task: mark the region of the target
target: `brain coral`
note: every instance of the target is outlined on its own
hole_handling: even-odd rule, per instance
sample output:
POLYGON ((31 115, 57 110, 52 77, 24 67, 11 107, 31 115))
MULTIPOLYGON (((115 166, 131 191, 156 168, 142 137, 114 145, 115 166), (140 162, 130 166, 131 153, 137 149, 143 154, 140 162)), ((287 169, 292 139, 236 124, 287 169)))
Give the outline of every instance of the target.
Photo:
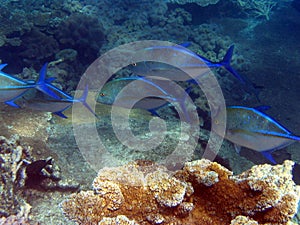
POLYGON ((220 225, 229 224, 233 225, 246 224, 276 225, 280 224, 285 225, 292 224, 291 219, 296 214, 300 193, 300 186, 295 185, 292 179, 291 171, 294 163, 286 160, 283 165, 272 166, 267 164, 255 166, 251 169, 237 176, 219 164, 204 159, 186 163, 183 169, 172 172, 161 166, 147 161, 137 161, 124 166, 113 168, 103 168, 93 182, 93 190, 73 194, 60 205, 66 217, 80 224, 132 224, 136 225, 141 224, 183 224, 220 225))
POLYGON ((170 3, 183 4, 191 3, 195 3, 203 7, 211 4, 215 4, 219 2, 219 0, 169 0, 170 3))

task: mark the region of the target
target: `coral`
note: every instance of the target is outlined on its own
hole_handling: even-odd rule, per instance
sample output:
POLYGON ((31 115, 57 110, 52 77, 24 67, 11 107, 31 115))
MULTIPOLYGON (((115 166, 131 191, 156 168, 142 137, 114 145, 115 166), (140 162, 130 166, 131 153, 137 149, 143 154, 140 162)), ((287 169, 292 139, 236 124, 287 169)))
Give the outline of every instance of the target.
POLYGON ((136 161, 123 166, 112 168, 102 168, 93 182, 93 190, 73 194, 60 204, 66 217, 80 224, 181 224, 205 224, 222 225, 226 224, 237 225, 250 225, 263 224, 267 225, 286 224, 292 224, 291 219, 296 212, 300 194, 300 186, 296 186, 292 180, 291 172, 293 165, 293 161, 285 161, 283 165, 272 166, 267 164, 256 166, 241 174, 236 176, 230 171, 218 164, 204 159, 186 163, 182 170, 171 172, 162 166, 146 161, 136 161))
POLYGON ((269 21, 270 17, 270 16, 275 8, 276 8, 278 4, 286 2, 291 2, 291 0, 280 1, 274 0, 233 0, 233 2, 236 2, 244 11, 249 12, 249 14, 254 16, 257 17, 262 17, 269 21))
MULTIPOLYGON (((60 176, 61 174, 60 169, 55 163, 54 165, 52 156, 45 160, 35 160, 34 154, 37 154, 28 146, 21 143, 25 141, 16 135, 8 139, 0 135, 0 172, 1 176, 0 183, 0 224, 34 224, 28 222, 28 217, 31 211, 31 207, 30 204, 35 204, 32 195, 34 189, 51 190, 73 191, 78 189, 78 184, 74 184, 74 181, 62 180, 60 176)), ((27 120, 31 120, 30 119, 27 115, 27 120)))
POLYGON ((97 58, 97 54, 102 45, 105 40, 105 36, 104 35, 102 26, 99 22, 96 17, 89 16, 82 14, 73 14, 68 17, 65 21, 60 24, 54 35, 56 40, 58 40, 61 49, 71 48, 78 52, 78 58, 81 62, 90 63, 97 58))
POLYGON ((31 152, 31 148, 27 147, 21 145, 17 136, 12 137, 8 139, 0 135, 0 173, 1 171, 0 188, 1 192, 0 216, 7 216, 11 214, 15 214, 21 210, 20 206, 26 204, 24 200, 17 194, 18 188, 23 186, 25 182, 25 169, 23 161, 24 160, 32 161, 31 152))
POLYGON ((238 216, 233 220, 231 221, 230 225, 259 225, 258 222, 248 218, 249 217, 242 216, 238 216))
POLYGON ((180 4, 195 3, 203 7, 207 6, 211 4, 215 4, 219 2, 219 0, 170 0, 167 2, 173 3, 180 4))
POLYGON ((76 59, 77 55, 77 51, 73 49, 62 49, 64 50, 60 50, 59 52, 55 54, 55 58, 56 60, 60 60, 65 61, 65 60, 74 61, 76 59))
POLYGON ((34 223, 30 223, 28 218, 29 212, 30 214, 31 207, 29 204, 25 203, 19 208, 21 208, 17 215, 11 215, 7 217, 0 217, 0 224, 3 225, 18 225, 20 224, 25 225, 29 225, 34 223))
POLYGON ((4 45, 6 41, 6 37, 4 35, 0 35, 0 47, 4 45))
POLYGON ((132 220, 129 220, 126 216, 122 215, 120 215, 118 216, 113 218, 109 218, 105 217, 97 224, 100 225, 110 225, 114 224, 123 225, 137 225, 139 224, 132 220))
POLYGON ((0 218, 0 224, 5 225, 16 225, 20 224, 25 225, 30 225, 30 223, 27 219, 23 217, 19 217, 14 215, 12 215, 6 218, 4 217, 0 218))
POLYGON ((21 44, 18 48, 19 54, 28 65, 33 65, 37 62, 38 62, 38 66, 42 65, 43 63, 47 61, 47 59, 55 54, 58 50, 58 43, 53 37, 46 34, 42 32, 36 28, 33 28, 31 31, 23 35, 21 44))

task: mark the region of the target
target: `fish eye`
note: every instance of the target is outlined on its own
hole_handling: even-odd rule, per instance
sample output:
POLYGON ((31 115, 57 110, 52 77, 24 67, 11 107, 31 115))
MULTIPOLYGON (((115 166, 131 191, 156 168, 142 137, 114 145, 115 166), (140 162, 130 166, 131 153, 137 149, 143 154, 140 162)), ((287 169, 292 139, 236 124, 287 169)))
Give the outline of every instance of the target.
POLYGON ((137 63, 132 63, 131 65, 135 67, 136 65, 137 67, 137 63))
POLYGON ((101 95, 102 97, 106 95, 104 93, 100 93, 100 97, 101 95))
POLYGON ((216 120, 214 121, 216 125, 219 125, 219 120, 216 120))

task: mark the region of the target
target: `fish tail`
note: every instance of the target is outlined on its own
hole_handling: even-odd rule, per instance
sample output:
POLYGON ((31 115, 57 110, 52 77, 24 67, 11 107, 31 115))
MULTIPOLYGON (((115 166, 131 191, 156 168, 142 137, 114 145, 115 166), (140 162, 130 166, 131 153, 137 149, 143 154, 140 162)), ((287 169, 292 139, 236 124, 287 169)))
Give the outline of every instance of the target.
POLYGON ((89 105, 86 101, 88 94, 88 85, 86 85, 86 86, 81 97, 77 100, 80 102, 94 115, 98 120, 99 118, 98 116, 94 111, 89 105))
POLYGON ((246 82, 244 78, 239 74, 238 74, 236 70, 235 70, 231 67, 231 63, 230 63, 232 58, 234 49, 234 45, 231 45, 227 51, 224 57, 220 63, 224 68, 239 80, 242 84, 246 84, 246 82))
POLYGON ((259 102, 261 102, 258 95, 259 95, 258 91, 249 80, 244 77, 238 73, 235 69, 231 67, 231 61, 233 54, 234 49, 234 45, 231 45, 227 51, 223 59, 220 63, 223 67, 235 77, 242 83, 242 85, 246 86, 249 91, 253 93, 259 102))
POLYGON ((48 81, 52 82, 53 80, 53 78, 46 79, 47 67, 48 63, 45 63, 41 69, 39 74, 39 78, 37 82, 36 83, 36 88, 40 91, 49 96, 55 99, 60 99, 58 95, 57 95, 51 90, 47 84, 48 81))
POLYGON ((0 71, 5 67, 8 65, 6 64, 0 64, 0 71))

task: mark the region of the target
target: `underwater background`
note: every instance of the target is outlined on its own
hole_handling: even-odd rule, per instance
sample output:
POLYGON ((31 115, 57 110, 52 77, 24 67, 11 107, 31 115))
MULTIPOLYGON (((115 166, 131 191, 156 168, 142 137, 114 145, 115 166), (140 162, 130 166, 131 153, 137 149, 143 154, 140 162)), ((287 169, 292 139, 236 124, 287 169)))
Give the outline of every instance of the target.
MULTIPOLYGON (((151 0, 110 0, 60 1, 0 0, 0 63, 8 64, 3 71, 23 80, 36 79, 43 65, 48 62, 47 76, 56 78, 53 83, 66 93, 73 95, 79 81, 86 70, 99 56, 118 46, 135 41, 152 40, 168 41, 178 44, 190 42, 188 49, 214 62, 221 61, 229 47, 234 43, 234 50, 231 66, 248 81, 257 91, 260 102, 253 92, 243 85, 227 71, 221 68, 213 68, 214 73, 222 89, 227 106, 236 105, 250 107, 271 106, 266 113, 288 128, 292 133, 300 135, 300 97, 299 93, 300 61, 300 1, 296 0, 185 0, 151 0)), ((0 215, 0 224, 75 224, 63 215, 61 202, 71 194, 90 189, 97 172, 83 158, 73 135, 73 123, 87 126, 94 121, 76 118, 71 121, 72 112, 69 108, 64 114, 70 118, 64 119, 46 112, 38 112, 28 109, 17 109, 1 103, 0 120, 0 166, 1 173, 0 190, 1 194, 0 215)), ((125 147, 119 143, 110 124, 110 107, 97 104, 95 111, 100 119, 97 122, 97 132, 107 147, 119 162, 108 161, 106 166, 117 166, 136 160, 146 160, 157 161, 171 152, 177 146, 180 133, 178 116, 172 107, 159 108, 159 116, 168 121, 168 129, 165 142, 153 151, 136 151, 125 147)), ((243 147, 240 153, 236 152, 231 142, 225 140, 215 161, 238 175, 254 166, 270 162, 259 153, 243 147)), ((210 110, 201 90, 195 88, 190 91, 190 95, 197 106, 202 131, 194 154, 190 160, 200 159, 207 142, 210 125, 210 110)), ((294 161, 293 179, 296 184, 300 183, 300 150, 299 142, 271 153, 278 164, 282 164, 287 159, 294 161)), ((135 109, 131 114, 131 128, 133 133, 146 137, 149 122, 153 115, 143 109, 135 109)), ((116 78, 131 76, 131 71, 126 68, 116 74, 116 78)), ((140 224, 160 224, 158 219, 149 219, 140 224)), ((297 225, 300 218, 296 216, 292 219, 297 225)), ((119 109, 120 116, 128 112, 119 109)))

